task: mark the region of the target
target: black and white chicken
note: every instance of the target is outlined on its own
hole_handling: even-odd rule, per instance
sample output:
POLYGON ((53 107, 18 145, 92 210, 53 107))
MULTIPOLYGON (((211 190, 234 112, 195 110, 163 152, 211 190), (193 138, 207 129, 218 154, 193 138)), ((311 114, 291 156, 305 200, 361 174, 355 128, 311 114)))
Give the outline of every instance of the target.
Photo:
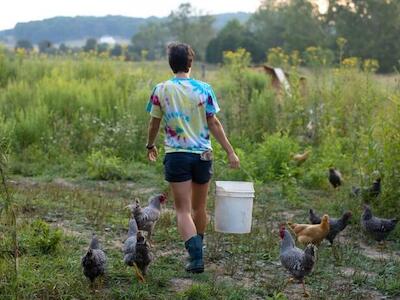
POLYGON ((385 219, 373 216, 371 209, 368 205, 364 205, 364 211, 361 218, 361 223, 364 230, 378 242, 384 241, 390 233, 392 231, 393 231, 398 221, 397 219, 385 219))
POLYGON ((302 284, 305 297, 309 297, 309 293, 305 290, 304 278, 312 272, 316 259, 316 252, 317 248, 312 244, 307 245, 304 251, 296 246, 294 241, 289 231, 284 228, 286 227, 281 226, 279 234, 281 239, 280 246, 280 261, 287 271, 292 275, 294 279, 299 280, 302 284))
POLYGON ((100 247, 99 242, 95 234, 93 234, 87 253, 81 258, 81 263, 84 275, 91 281, 92 285, 96 278, 104 274, 105 271, 107 258, 104 252, 100 247))
POLYGON ((159 194, 149 198, 148 206, 142 208, 138 199, 136 199, 135 203, 127 206, 131 211, 132 217, 136 220, 137 224, 139 230, 147 231, 147 240, 151 243, 151 237, 155 227, 156 223, 160 217, 161 213, 161 204, 165 202, 167 198, 167 194, 159 194))
POLYGON ((140 282, 145 282, 144 276, 147 270, 147 266, 148 266, 152 259, 151 253, 150 253, 148 245, 139 230, 135 219, 131 218, 129 222, 128 235, 127 239, 124 242, 123 248, 124 258, 124 262, 125 264, 134 268, 135 274, 140 282))
POLYGON ((343 179, 343 178, 340 172, 335 168, 329 168, 329 175, 328 177, 329 181, 331 184, 335 189, 340 186, 342 185, 343 179))

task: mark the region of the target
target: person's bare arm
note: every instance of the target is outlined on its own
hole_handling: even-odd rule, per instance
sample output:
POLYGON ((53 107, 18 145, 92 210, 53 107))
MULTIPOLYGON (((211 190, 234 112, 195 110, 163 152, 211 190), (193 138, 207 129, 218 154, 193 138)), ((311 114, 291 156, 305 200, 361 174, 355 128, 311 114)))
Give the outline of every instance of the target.
POLYGON ((223 148, 226 152, 228 156, 229 163, 232 168, 239 168, 240 164, 239 158, 237 156, 232 146, 227 138, 221 123, 220 122, 218 118, 214 115, 210 117, 207 117, 207 121, 208 125, 210 131, 217 141, 223 148))
POLYGON ((157 148, 154 144, 160 127, 161 119, 153 117, 151 117, 148 128, 147 146, 154 146, 153 148, 149 149, 148 148, 147 156, 150 161, 156 161, 158 154, 157 148))

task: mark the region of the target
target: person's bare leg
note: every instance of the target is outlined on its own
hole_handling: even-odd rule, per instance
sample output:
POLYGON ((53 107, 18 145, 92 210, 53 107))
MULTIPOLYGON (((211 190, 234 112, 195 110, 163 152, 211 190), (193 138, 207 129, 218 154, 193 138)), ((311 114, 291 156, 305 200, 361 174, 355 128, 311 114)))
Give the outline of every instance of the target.
POLYGON ((171 189, 173 194, 175 206, 176 211, 177 219, 178 230, 183 240, 186 241, 197 234, 196 228, 192 218, 191 211, 192 180, 182 182, 174 182, 170 183, 171 189))
POLYGON ((208 220, 207 219, 206 208, 208 191, 209 187, 209 182, 202 184, 192 182, 192 188, 191 201, 193 213, 193 220, 198 234, 204 234, 207 224, 208 220))

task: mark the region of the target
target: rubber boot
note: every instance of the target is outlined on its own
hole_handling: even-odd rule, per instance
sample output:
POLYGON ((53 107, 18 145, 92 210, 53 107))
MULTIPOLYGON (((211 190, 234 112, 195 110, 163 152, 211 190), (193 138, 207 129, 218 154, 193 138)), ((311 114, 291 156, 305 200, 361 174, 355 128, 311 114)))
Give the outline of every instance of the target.
POLYGON ((203 246, 202 239, 200 235, 196 235, 191 238, 185 242, 185 247, 187 250, 189 254, 189 262, 186 266, 186 271, 192 273, 200 273, 204 272, 203 251, 203 246))

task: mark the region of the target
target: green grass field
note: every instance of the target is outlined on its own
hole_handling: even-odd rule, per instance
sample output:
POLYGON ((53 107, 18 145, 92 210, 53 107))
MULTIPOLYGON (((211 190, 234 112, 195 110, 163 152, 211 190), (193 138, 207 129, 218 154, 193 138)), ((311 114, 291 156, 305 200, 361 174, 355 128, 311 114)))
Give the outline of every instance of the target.
MULTIPOLYGON (((337 239, 338 243, 332 248, 325 241, 318 250, 318 260, 313 273, 305 280, 313 299, 394 299, 400 296, 400 230, 398 225, 383 248, 365 236, 360 227, 361 199, 348 197, 353 185, 369 186, 377 173, 382 177, 382 194, 370 203, 377 215, 384 217, 399 217, 400 146, 399 142, 400 102, 398 75, 384 77, 349 66, 309 69, 305 73, 291 66, 291 95, 275 94, 268 77, 247 67, 249 61, 242 52, 228 53, 225 66, 210 67, 205 79, 215 88, 222 110, 219 115, 241 160, 242 170, 232 171, 227 168, 224 153, 215 142, 214 180, 252 180, 256 187, 252 232, 243 236, 215 233, 213 227, 214 187, 210 190, 209 209, 210 222, 206 237, 206 273, 199 275, 189 275, 184 272, 186 252, 177 232, 172 198, 168 202, 156 227, 153 252, 155 256, 145 284, 139 284, 132 270, 123 264, 121 247, 127 233, 128 212, 123 208, 137 196, 145 203, 149 195, 166 190, 161 160, 152 165, 146 161, 144 148, 148 116, 144 109, 150 92, 156 83, 171 77, 165 63, 138 62, 126 63, 105 58, 83 56, 49 58, 42 56, 4 53, 0 51, 0 136, 1 153, 0 167, 5 171, 11 195, 9 199, 1 185, 0 246, 0 299, 302 299, 301 284, 286 284, 288 275, 279 262, 279 224, 287 221, 306 222, 309 207, 337 218, 346 209, 354 211, 351 223, 337 239), (81 271, 80 260, 86 251, 92 232, 97 234, 108 257, 107 274, 92 289, 81 271), (338 192, 329 187, 327 171, 331 165, 340 169, 344 176, 344 184, 338 192), (293 153, 301 153, 307 149, 311 150, 310 158, 301 166, 292 161, 293 153), (298 76, 307 73, 307 86, 301 86, 298 76), (314 126, 310 132, 306 129, 311 120, 314 126)), ((201 76, 195 69, 194 77, 201 76)))

